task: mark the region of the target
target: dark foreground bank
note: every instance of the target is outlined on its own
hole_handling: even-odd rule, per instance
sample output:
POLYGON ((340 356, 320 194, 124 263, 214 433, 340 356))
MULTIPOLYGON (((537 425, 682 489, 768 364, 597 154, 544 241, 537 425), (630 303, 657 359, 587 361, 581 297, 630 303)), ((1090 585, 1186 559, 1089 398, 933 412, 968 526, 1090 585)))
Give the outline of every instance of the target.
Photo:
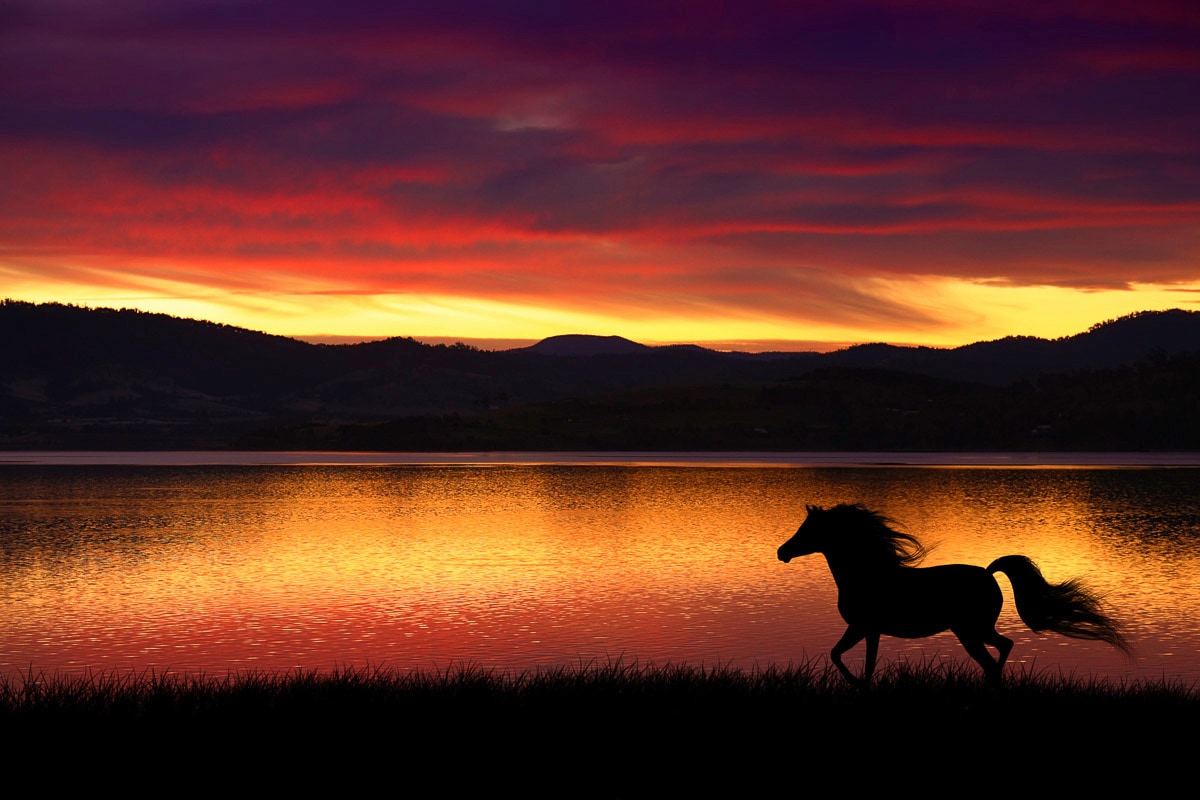
POLYGON ((333 673, 237 674, 221 677, 115 673, 85 677, 27 676, 0 682, 0 729, 11 765, 49 760, 72 765, 91 764, 91 780, 115 776, 107 767, 120 763, 119 776, 150 781, 186 769, 195 781, 342 782, 386 774, 399 781, 432 771, 454 784, 564 781, 614 787, 632 782, 666 787, 755 786, 782 770, 794 785, 837 770, 840 780, 885 784, 906 773, 909 781, 943 778, 986 767, 1010 775, 1035 768, 1046 782, 1078 787, 1122 779, 1153 785, 1184 766, 1174 755, 1193 751, 1200 694, 1196 687, 1170 681, 1116 683, 1082 679, 1051 672, 1009 672, 1003 689, 989 689, 970 665, 899 666, 884 670, 869 690, 851 688, 823 663, 750 670, 619 663, 513 674, 467 666, 422 673, 350 668, 333 673))

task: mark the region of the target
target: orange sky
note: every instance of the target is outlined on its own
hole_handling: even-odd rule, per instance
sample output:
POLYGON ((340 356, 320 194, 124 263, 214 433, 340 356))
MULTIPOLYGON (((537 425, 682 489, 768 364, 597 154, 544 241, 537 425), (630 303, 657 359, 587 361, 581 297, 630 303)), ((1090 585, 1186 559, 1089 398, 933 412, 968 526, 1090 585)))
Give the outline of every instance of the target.
POLYGON ((520 4, 447 2, 425 11, 368 1, 248 4, 46 0, 5 4, 0 26, 0 297, 161 311, 289 335, 449 337, 470 340, 534 340, 560 333, 618 334, 643 342, 691 341, 753 350, 870 341, 951 345, 1015 334, 1062 336, 1131 311, 1196 306, 1200 288, 1200 18, 1186 2, 1011 4, 992 10, 945 2, 663 4, 574 5, 551 17, 520 4))

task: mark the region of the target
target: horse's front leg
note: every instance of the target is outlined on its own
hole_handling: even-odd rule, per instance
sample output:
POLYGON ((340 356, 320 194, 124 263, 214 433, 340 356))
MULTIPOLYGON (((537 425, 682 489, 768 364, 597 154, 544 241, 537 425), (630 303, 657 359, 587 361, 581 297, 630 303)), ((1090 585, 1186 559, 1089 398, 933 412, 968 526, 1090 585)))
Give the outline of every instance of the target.
POLYGON ((862 686, 866 685, 873 671, 877 651, 879 636, 875 634, 869 634, 854 626, 850 625, 841 638, 835 645, 831 652, 831 661, 847 681, 855 685, 862 686), (863 678, 855 677, 843 662, 841 656, 860 642, 864 638, 868 638, 867 649, 867 659, 863 678))
POLYGON ((863 679, 864 683, 870 683, 876 666, 880 634, 873 632, 866 635, 866 655, 863 674, 863 679))

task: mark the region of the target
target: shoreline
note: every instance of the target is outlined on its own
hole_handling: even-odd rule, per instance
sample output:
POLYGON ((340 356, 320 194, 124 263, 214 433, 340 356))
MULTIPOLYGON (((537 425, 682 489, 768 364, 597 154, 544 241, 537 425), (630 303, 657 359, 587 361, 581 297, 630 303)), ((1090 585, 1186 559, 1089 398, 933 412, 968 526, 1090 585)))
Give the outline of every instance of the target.
POLYGON ((81 450, 37 450, 29 451, 0 451, 0 465, 195 466, 470 466, 478 465, 555 466, 838 467, 1061 468, 1200 468, 1200 451, 1123 451, 921 452, 845 451, 783 452, 761 451, 515 451, 437 452, 165 450, 159 451, 81 450))

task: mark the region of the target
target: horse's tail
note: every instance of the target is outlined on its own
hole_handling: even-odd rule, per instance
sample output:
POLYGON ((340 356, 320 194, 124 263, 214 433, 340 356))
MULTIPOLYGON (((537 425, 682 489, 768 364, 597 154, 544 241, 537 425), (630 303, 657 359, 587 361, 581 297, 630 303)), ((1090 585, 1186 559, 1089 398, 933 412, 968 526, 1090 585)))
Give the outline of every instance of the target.
POLYGON ((1049 630, 1069 637, 1104 641, 1128 655, 1132 651, 1117 621, 1103 613, 1101 599, 1089 592, 1081 581, 1074 579, 1058 584, 1052 584, 1046 581, 1036 564, 1025 556, 1012 555, 998 558, 986 568, 989 573, 1004 572, 1012 583, 1018 615, 1027 626, 1037 632, 1049 630))

